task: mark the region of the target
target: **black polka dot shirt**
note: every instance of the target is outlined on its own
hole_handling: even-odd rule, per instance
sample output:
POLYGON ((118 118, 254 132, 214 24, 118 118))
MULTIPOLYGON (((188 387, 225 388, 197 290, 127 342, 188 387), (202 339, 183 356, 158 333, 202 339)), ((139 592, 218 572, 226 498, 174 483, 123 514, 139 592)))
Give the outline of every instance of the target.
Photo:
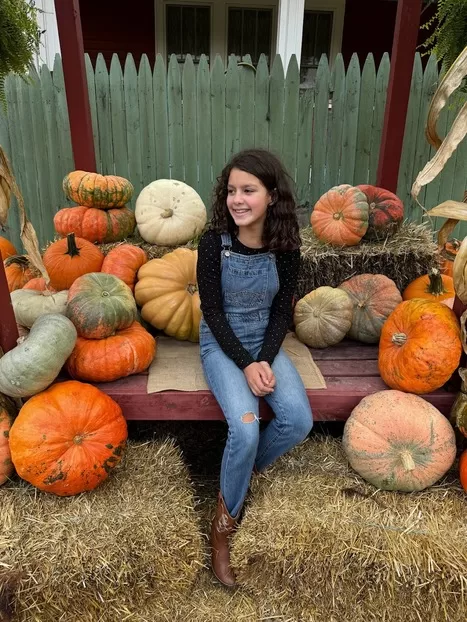
MULTIPOLYGON (((213 231, 208 231, 201 238, 198 249, 197 277, 203 317, 223 351, 242 369, 256 361, 244 347, 231 328, 223 309, 221 285, 221 236, 213 231)), ((298 275, 300 262, 300 249, 290 251, 276 252, 276 264, 280 286, 271 306, 270 317, 263 344, 257 360, 272 364, 285 337, 292 318, 293 295, 298 275)), ((252 255, 268 252, 267 248, 250 248, 245 246, 232 234, 232 251, 239 254, 252 255)))

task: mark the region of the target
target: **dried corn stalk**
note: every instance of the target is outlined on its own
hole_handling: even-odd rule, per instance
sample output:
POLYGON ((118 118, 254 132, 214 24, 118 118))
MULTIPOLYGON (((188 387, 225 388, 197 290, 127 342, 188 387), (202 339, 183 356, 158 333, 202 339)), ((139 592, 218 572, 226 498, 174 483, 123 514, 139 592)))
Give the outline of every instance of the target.
POLYGON ((18 207, 20 218, 20 237, 28 256, 30 263, 37 268, 48 284, 49 282, 49 277, 41 258, 37 236, 33 226, 27 217, 23 198, 14 178, 8 159, 0 145, 0 229, 6 225, 11 195, 12 192, 17 200, 18 207))

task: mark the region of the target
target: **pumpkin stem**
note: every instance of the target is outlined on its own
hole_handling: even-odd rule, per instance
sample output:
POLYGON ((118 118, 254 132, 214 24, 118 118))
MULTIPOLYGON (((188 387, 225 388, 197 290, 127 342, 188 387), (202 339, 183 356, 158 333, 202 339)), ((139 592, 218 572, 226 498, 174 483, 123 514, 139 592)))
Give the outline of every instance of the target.
POLYGON ((12 255, 14 256, 10 256, 4 260, 4 266, 7 267, 11 265, 12 264, 16 264, 24 269, 28 267, 29 263, 28 258, 22 255, 12 255))
POLYGON ((67 254, 71 256, 72 257, 81 255, 80 254, 80 249, 77 247, 74 233, 69 233, 67 236, 67 250, 65 254, 67 254))
POLYGON ((400 453, 400 457, 405 471, 413 471, 416 467, 416 466, 411 453, 409 450, 404 450, 400 453))
POLYGON ((198 288, 196 284, 190 283, 189 283, 186 288, 186 291, 188 291, 188 293, 192 295, 198 291, 198 288))
POLYGON ((161 217, 165 219, 172 217, 174 212, 173 211, 171 208, 167 208, 162 212, 161 217))
POLYGON ((440 271, 436 268, 432 268, 428 273, 429 279, 429 283, 426 291, 431 294, 436 296, 438 295, 445 294, 447 291, 444 286, 444 285, 440 271))
POLYGON ((405 344, 407 340, 407 335, 404 333, 394 333, 392 336, 391 341, 396 345, 401 346, 405 344))

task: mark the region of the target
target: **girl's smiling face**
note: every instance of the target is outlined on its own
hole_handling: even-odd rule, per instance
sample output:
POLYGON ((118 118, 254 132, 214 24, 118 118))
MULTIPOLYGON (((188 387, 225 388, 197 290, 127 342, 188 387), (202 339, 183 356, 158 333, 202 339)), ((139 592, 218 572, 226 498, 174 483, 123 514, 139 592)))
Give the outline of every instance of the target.
POLYGON ((239 228, 243 227, 262 226, 266 218, 266 214, 268 206, 271 201, 271 196, 261 181, 255 176, 239 169, 233 168, 230 173, 228 182, 227 195, 227 207, 235 223, 239 228))

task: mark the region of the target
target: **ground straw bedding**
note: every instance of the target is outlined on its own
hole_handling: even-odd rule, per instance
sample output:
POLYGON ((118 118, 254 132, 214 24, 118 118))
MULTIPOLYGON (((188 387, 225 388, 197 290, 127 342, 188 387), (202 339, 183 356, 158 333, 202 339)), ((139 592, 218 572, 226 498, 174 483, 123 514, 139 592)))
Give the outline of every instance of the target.
POLYGON ((171 441, 130 443, 122 463, 101 487, 92 492, 69 498, 61 498, 40 492, 17 479, 0 488, 0 620, 9 620, 8 609, 14 610, 14 622, 113 622, 117 620, 140 620, 139 611, 150 606, 154 615, 150 620, 169 619, 168 614, 178 608, 177 603, 185 601, 204 562, 203 544, 192 486, 180 452, 171 441))
POLYGON ((377 491, 349 469, 339 440, 318 438, 308 441, 280 460, 264 474, 255 479, 242 523, 234 538, 232 559, 241 585, 257 602, 263 619, 289 620, 296 622, 370 622, 374 621, 397 622, 465 622, 467 607, 467 498, 453 473, 432 489, 419 493, 408 494, 377 491))

